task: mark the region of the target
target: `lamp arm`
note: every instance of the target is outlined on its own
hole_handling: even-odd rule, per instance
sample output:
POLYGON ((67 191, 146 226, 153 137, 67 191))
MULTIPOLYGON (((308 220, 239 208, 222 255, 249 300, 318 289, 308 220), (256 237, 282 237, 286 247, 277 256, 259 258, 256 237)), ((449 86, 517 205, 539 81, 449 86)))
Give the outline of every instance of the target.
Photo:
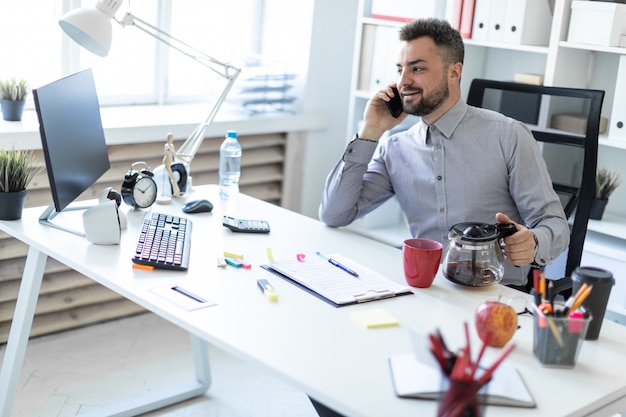
POLYGON ((206 129, 212 122, 214 118, 225 99, 235 81, 238 74, 241 71, 238 69, 236 74, 233 77, 229 78, 225 87, 213 106, 211 111, 203 123, 199 124, 192 133, 179 148, 179 152, 184 155, 190 155, 189 164, 198 150, 203 140, 206 129))
POLYGON ((180 147, 178 151, 181 155, 186 155, 185 161, 187 166, 191 162, 198 150, 203 140, 206 129, 212 122, 219 109, 225 100, 232 86, 241 72, 240 68, 231 65, 220 61, 202 52, 156 27, 128 12, 124 16, 121 21, 116 20, 121 26, 133 26, 156 39, 208 68, 222 77, 227 80, 226 85, 222 91, 204 122, 199 124, 196 128, 180 147))

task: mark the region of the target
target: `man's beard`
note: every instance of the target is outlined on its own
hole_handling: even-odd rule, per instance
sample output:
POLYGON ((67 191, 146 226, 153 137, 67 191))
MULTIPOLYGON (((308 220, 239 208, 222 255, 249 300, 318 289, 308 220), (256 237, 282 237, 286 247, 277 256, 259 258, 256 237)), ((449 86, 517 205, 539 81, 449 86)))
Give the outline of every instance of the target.
MULTIPOLYGON (((421 100, 414 104, 404 104, 404 112, 418 116, 429 115, 442 105, 442 104, 449 96, 449 88, 445 76, 438 88, 426 96, 422 96, 421 100)), ((424 94, 421 89, 417 92, 424 94)))

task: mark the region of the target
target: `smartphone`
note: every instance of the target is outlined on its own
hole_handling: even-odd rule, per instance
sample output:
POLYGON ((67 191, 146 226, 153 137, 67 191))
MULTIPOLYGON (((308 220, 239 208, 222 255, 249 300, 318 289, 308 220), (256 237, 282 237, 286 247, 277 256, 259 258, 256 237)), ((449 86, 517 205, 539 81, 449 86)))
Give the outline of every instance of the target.
POLYGON ((392 116, 395 118, 399 117, 403 111, 403 106, 401 97, 396 87, 391 87, 394 93, 394 97, 389 101, 385 102, 392 116))

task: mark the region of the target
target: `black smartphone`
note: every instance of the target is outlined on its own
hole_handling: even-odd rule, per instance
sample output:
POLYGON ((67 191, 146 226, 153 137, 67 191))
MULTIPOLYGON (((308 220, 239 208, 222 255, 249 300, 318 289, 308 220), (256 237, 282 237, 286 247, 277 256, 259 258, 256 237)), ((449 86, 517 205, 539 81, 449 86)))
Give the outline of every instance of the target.
POLYGON ((389 102, 385 102, 392 116, 396 118, 400 116, 403 110, 402 100, 400 96, 399 92, 396 87, 392 87, 394 94, 394 98, 393 96, 389 102))

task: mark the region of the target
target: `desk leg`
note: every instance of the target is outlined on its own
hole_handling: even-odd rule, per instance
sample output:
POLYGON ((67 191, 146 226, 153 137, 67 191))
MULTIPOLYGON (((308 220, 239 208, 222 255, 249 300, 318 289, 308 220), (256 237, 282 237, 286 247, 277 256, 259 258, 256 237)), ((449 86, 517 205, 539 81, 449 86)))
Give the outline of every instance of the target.
POLYGON ((165 407, 204 394, 210 386, 211 382, 207 342, 194 335, 190 334, 192 353, 196 376, 196 380, 187 382, 175 383, 172 387, 149 393, 145 395, 135 399, 115 404, 99 410, 89 413, 84 417, 93 417, 97 416, 106 417, 122 417, 135 416, 165 407))
MULTIPOLYGON (((6 352, 0 371, 0 417, 10 417, 16 390, 20 375, 33 320, 46 262, 48 256, 31 246, 28 254, 6 348, 6 352)), ((207 342, 196 336, 190 335, 191 346, 196 379, 185 383, 177 383, 171 388, 153 392, 139 398, 107 407, 91 414, 95 416, 135 416, 189 399, 204 394, 208 389, 211 382, 207 342)))
POLYGON ((15 394, 21 371, 34 316, 36 306, 48 255, 30 246, 27 257, 8 339, 6 347, 6 351, 0 372, 0 416, 5 417, 10 416, 15 394))

